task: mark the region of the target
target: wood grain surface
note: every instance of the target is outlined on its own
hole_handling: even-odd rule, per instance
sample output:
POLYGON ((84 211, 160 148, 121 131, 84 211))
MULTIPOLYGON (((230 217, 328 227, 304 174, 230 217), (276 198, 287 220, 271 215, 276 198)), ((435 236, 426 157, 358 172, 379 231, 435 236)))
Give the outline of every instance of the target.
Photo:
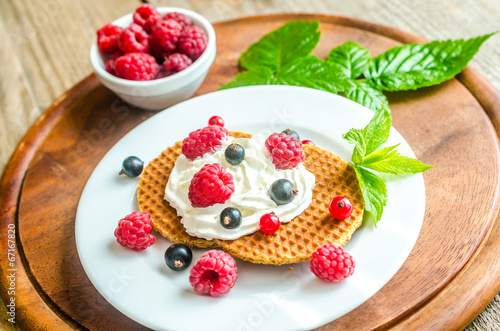
MULTIPOLYGON (((56 0, 44 2, 21 0, 14 2, 0 2, 0 40, 4 46, 0 51, 2 63, 2 75, 0 79, 0 117, 0 170, 4 167, 15 146, 36 118, 60 95, 92 71, 88 61, 88 50, 96 29, 104 23, 133 10, 138 5, 138 1, 82 1, 56 0)), ((183 7, 195 10, 213 21, 264 13, 305 12, 351 16, 366 19, 405 30, 429 39, 470 37, 499 29, 500 4, 486 1, 417 1, 412 2, 386 1, 351 1, 348 6, 342 1, 210 1, 192 0, 188 1, 165 1, 157 4, 183 7)), ((99 135, 91 135, 93 129, 109 119, 115 124, 113 140, 117 131, 128 129, 149 115, 132 111, 126 122, 120 120, 122 105, 115 104, 115 113, 85 118, 75 107, 73 122, 59 124, 59 133, 73 143, 83 137, 67 137, 74 125, 87 125, 80 128, 82 132, 88 127, 90 145, 59 146, 60 139, 45 141, 42 158, 33 164, 48 166, 55 174, 54 182, 63 177, 79 178, 82 174, 67 173, 54 155, 70 146, 80 150, 90 149, 90 153, 97 153, 94 162, 98 162, 100 150, 92 149, 92 137, 99 140, 99 135)), ((393 110, 398 114, 395 118, 395 125, 400 131, 408 120, 418 124, 417 111, 428 102, 436 103, 453 118, 453 107, 438 102, 435 98, 445 90, 461 94, 465 88, 457 83, 448 83, 443 87, 427 89, 422 92, 409 93, 403 97, 396 95, 389 96, 393 110), (405 110, 408 100, 416 104, 413 111, 405 110)), ((499 37, 495 36, 485 44, 471 64, 498 88, 500 84, 499 37)), ((487 132, 476 129, 485 125, 485 118, 470 117, 470 112, 452 124, 464 123, 464 130, 456 137, 450 130, 451 125, 439 125, 433 129, 440 133, 437 138, 448 143, 465 136, 473 142, 488 141, 487 132)), ((498 330, 500 323, 500 300, 498 294, 488 307, 468 326, 468 330, 498 330)), ((480 233, 481 229, 473 228, 453 249, 455 259, 460 262, 468 259, 473 252, 474 238, 491 238, 499 233, 480 233)), ((414 136, 406 136, 411 146, 417 146, 416 153, 424 158, 437 153, 430 144, 414 144, 422 134, 430 134, 423 126, 413 131, 414 136)), ((92 313, 96 309, 105 309, 94 302, 82 300, 75 317, 94 316, 95 322, 103 322, 92 313)), ((74 299, 68 290, 83 279, 74 279, 66 284, 66 289, 44 288, 49 297, 74 299)), ((91 78, 82 85, 108 105, 115 100, 107 91, 93 85, 91 78)), ((493 146, 484 146, 479 150, 472 150, 464 154, 457 150, 456 167, 474 157, 493 146)), ((53 245, 75 245, 69 242, 51 243, 42 231, 32 248, 34 253, 40 247, 49 248, 53 245)), ((61 269, 61 264, 71 257, 62 256, 60 261, 46 262, 63 276, 76 274, 75 270, 61 269)), ((460 175, 476 184, 484 185, 482 195, 488 196, 493 190, 471 173, 460 175)), ((418 325, 420 315, 439 310, 440 302, 433 300, 436 310, 422 310, 412 315, 408 321, 418 325)), ((380 43, 364 44, 375 53, 388 46, 390 39, 380 43)), ((424 282, 423 290, 412 294, 418 297, 413 300, 425 300, 425 290, 437 285, 424 282)), ((209 92, 225 81, 208 81, 200 92, 209 92)), ((37 179, 35 166, 32 180, 26 182, 36 190, 44 190, 37 179)), ((485 216, 480 220, 486 223, 489 211, 479 208, 466 217, 474 218, 476 213, 485 216)), ((477 101, 471 99, 455 105, 472 109, 478 108, 477 101)), ((236 69, 220 69, 221 78, 236 74, 236 69)), ((233 51, 224 61, 234 64, 239 54, 233 51)), ((47 274, 46 268, 33 265, 33 274, 47 274)), ((464 196, 452 196, 448 203, 462 204, 464 196)), ((435 288, 444 288, 444 292, 454 290, 443 287, 447 280, 444 275, 435 288)), ((366 35, 351 35, 362 44, 370 40, 366 35)), ((64 159, 62 164, 81 167, 77 160, 64 159)), ((437 269, 438 274, 456 274, 457 270, 437 269)), ((247 31, 256 41, 263 31, 247 31)), ((245 39, 236 49, 241 52, 249 41, 245 39)), ((460 273, 456 280, 466 282, 470 279, 460 273)), ((489 267, 493 276, 498 269, 498 263, 489 267)), ((78 108, 85 109, 85 100, 77 101, 78 108)), ((60 229, 59 236, 67 236, 69 229, 60 229)), ((83 174, 91 170, 92 164, 82 167, 83 174)), ((435 199, 439 199, 448 192, 436 192, 435 199)), ((66 215, 73 211, 69 207, 59 212, 66 215)), ((53 215, 54 210, 44 210, 42 215, 53 215)), ((469 83, 477 77, 467 72, 469 83)), ((17 328, 6 321, 3 328, 17 328)), ((457 312, 465 308, 457 301, 457 312)), ((435 113, 429 112, 428 119, 433 121, 435 113)), ((398 308, 394 307, 393 316, 399 315, 398 308)), ((28 214, 35 212, 27 207, 24 212, 28 214)), ((387 294, 386 301, 397 300, 387 294)), ((331 43, 342 41, 332 36, 331 43)), ((451 296, 439 293, 447 301, 451 296)), ((319 56, 326 51, 318 48, 319 56)), ((123 325, 129 330, 134 324, 123 325)), ((481 298, 467 298, 473 302, 481 298)), ((420 249, 425 252, 426 242, 420 249)), ((22 198, 37 199, 29 195, 22 198)), ((19 315, 32 313, 19 311, 19 315)), ((463 300, 457 293, 456 300, 463 300)), ((341 36, 349 36, 348 30, 341 36)), ((62 317, 55 314, 54 320, 62 317)), ((63 315, 69 311, 63 308, 63 315)), ((36 293, 31 293, 37 301, 36 293)), ((421 235, 425 234, 425 226, 421 235)))

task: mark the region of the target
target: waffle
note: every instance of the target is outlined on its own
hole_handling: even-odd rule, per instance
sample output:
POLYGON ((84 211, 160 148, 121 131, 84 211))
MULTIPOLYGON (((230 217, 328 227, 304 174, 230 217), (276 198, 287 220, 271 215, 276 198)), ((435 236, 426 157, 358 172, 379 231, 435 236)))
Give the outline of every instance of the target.
MULTIPOLYGON (((163 199, 165 186, 176 159, 181 153, 181 141, 166 150, 146 167, 139 182, 138 192, 139 210, 150 212, 154 229, 172 241, 194 247, 221 247, 227 252, 235 257, 254 263, 271 264, 277 265, 302 262, 309 260, 316 248, 325 243, 335 243, 343 246, 351 237, 354 232, 362 223, 364 206, 363 200, 354 169, 339 157, 318 147, 310 145, 304 145, 305 158, 304 163, 305 167, 315 175, 316 179, 312 202, 305 211, 286 224, 282 224, 277 232, 272 235, 265 235, 260 230, 235 240, 207 240, 190 236, 186 232, 175 210, 163 199), (353 210, 351 216, 345 220, 336 220, 329 213, 329 204, 333 197, 343 195, 350 199, 353 205, 353 210)), ((236 137, 249 137, 250 135, 235 132, 230 134, 236 137)))

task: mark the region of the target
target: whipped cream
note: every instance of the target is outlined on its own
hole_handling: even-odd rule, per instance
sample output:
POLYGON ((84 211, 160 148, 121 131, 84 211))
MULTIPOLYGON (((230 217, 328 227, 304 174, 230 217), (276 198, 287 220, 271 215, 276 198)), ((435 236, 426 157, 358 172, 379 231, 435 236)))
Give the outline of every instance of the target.
POLYGON ((188 234, 209 240, 218 239, 232 240, 259 230, 260 217, 264 214, 274 212, 279 218, 282 223, 287 223, 306 209, 312 201, 312 190, 315 184, 315 177, 301 162, 296 168, 283 170, 277 169, 270 160, 265 145, 265 137, 261 135, 255 135, 251 139, 230 137, 222 142, 222 148, 213 154, 206 154, 201 158, 192 161, 187 159, 184 155, 179 156, 171 173, 165 189, 165 198, 176 211, 188 234), (223 204, 217 204, 204 208, 196 208, 192 207, 188 197, 189 186, 194 175, 206 164, 219 163, 233 176, 235 190, 230 199, 223 204), (292 182, 298 191, 292 202, 284 205, 278 205, 269 197, 268 190, 272 183, 279 179, 286 179, 292 182), (226 229, 220 223, 220 214, 225 207, 233 207, 239 209, 242 215, 241 225, 235 229, 226 229), (224 151, 232 143, 240 144, 245 150, 246 155, 244 161, 237 165, 232 165, 225 160, 224 151))

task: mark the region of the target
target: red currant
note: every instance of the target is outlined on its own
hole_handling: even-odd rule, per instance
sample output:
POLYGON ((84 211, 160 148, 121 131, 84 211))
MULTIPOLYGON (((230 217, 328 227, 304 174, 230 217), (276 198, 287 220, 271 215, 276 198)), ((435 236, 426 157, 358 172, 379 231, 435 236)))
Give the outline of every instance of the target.
POLYGON ((313 141, 309 140, 302 140, 302 144, 304 145, 308 144, 314 146, 315 146, 315 143, 313 141))
POLYGON ((214 116, 209 119, 209 125, 217 125, 223 127, 224 127, 224 121, 221 117, 217 116, 214 116))
POLYGON ((270 234, 269 235, 274 233, 279 229, 280 225, 280 221, 278 217, 273 212, 271 213, 262 215, 260 219, 260 230, 266 234, 270 234))
POLYGON ((351 215, 352 211, 352 205, 351 201, 347 198, 342 196, 338 196, 333 199, 332 200, 329 206, 329 211, 334 218, 341 220, 343 220, 347 218, 351 215))

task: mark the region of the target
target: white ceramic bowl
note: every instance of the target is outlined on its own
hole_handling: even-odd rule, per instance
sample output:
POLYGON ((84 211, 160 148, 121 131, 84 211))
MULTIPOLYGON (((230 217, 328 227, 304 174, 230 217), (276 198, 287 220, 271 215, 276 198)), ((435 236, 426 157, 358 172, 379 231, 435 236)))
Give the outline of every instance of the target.
MULTIPOLYGON (((97 42, 94 42, 90 51, 90 61, 100 81, 125 101, 133 105, 149 110, 160 110, 185 100, 192 96, 200 86, 214 60, 216 53, 216 39, 213 27, 206 18, 192 11, 186 9, 171 7, 157 7, 158 11, 163 15, 169 12, 178 12, 188 16, 192 19, 193 24, 203 29, 207 36, 207 47, 200 57, 195 61, 189 67, 182 71, 167 77, 148 81, 135 81, 123 79, 115 76, 109 73, 105 70, 105 65, 97 46, 97 42)), ((113 22, 113 24, 122 27, 127 27, 132 21, 132 13, 121 17, 113 22)))

